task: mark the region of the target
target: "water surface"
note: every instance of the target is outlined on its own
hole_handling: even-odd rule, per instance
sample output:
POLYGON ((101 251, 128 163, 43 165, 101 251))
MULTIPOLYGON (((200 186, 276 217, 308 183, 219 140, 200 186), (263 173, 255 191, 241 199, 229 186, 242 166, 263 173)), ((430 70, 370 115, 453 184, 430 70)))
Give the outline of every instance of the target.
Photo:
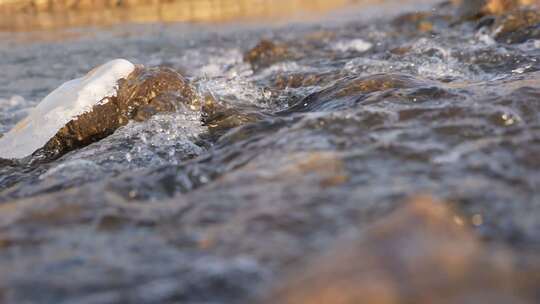
POLYGON ((471 23, 453 24, 447 7, 421 14, 395 18, 398 11, 363 8, 325 18, 323 22, 305 22, 279 26, 240 24, 219 26, 180 24, 122 25, 103 30, 80 28, 56 32, 63 38, 35 39, 36 33, 1 34, 0 49, 0 133, 6 132, 52 89, 110 59, 121 57, 143 65, 172 67, 188 77, 200 94, 217 102, 214 113, 206 109, 159 115, 144 123, 132 122, 103 140, 46 163, 0 166, 0 295, 13 302, 68 303, 166 302, 199 303, 240 303, 261 290, 298 261, 330 246, 337 235, 362 233, 364 228, 383 218, 410 196, 427 192, 453 204, 464 213, 483 240, 533 252, 540 244, 540 61, 540 40, 532 40, 516 44, 497 43, 471 23), (245 54, 263 40, 286 51, 245 60, 245 54))

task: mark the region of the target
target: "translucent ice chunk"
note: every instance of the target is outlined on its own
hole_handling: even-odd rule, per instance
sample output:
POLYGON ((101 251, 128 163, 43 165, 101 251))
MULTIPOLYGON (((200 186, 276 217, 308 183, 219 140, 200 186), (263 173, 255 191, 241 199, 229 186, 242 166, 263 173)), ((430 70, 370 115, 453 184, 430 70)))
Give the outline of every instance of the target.
POLYGON ((135 69, 134 65, 125 59, 115 59, 95 68, 82 77, 66 82, 46 96, 30 113, 27 117, 20 122, 0 139, 0 158, 10 159, 27 157, 42 147, 64 126, 70 121, 85 113, 91 111, 92 107, 100 103, 106 97, 116 96, 118 80, 125 78, 135 69))

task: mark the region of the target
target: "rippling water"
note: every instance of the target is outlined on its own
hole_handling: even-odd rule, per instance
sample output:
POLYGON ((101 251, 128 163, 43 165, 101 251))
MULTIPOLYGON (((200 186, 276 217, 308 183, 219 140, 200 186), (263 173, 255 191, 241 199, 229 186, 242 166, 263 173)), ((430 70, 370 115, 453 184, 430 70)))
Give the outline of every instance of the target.
POLYGON ((74 38, 28 42, 28 34, 3 34, 0 49, 0 133, 6 132, 52 89, 110 59, 120 57, 149 66, 166 65, 184 73, 202 95, 216 101, 215 112, 189 111, 158 115, 144 123, 132 122, 107 138, 48 163, 0 166, 0 286, 0 292, 19 303, 38 300, 42 303, 95 303, 180 301, 192 303, 237 303, 252 295, 285 270, 293 262, 330 244, 337 234, 356 233, 388 213, 410 195, 427 192, 454 204, 473 220, 480 237, 530 251, 540 246, 540 39, 516 44, 499 44, 469 23, 453 25, 442 8, 423 18, 384 16, 375 20, 361 11, 347 14, 346 20, 278 26, 227 25, 220 29, 202 25, 125 25, 106 30, 79 29, 68 31, 74 38), (271 52, 262 57, 255 54, 250 64, 244 55, 264 39, 285 50, 280 56, 271 52))

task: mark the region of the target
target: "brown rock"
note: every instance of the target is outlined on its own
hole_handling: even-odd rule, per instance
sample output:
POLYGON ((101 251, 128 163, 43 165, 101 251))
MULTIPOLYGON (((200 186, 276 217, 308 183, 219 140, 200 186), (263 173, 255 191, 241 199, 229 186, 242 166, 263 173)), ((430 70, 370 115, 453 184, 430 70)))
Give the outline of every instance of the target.
MULTIPOLYGON (((363 238, 343 241, 336 246, 328 253, 311 261, 306 267, 298 269, 287 279, 281 283, 259 303, 304 304, 349 304, 368 303, 385 304, 410 303, 421 304, 436 303, 440 304, 453 303, 537 303, 535 295, 540 272, 531 268, 526 270, 516 267, 511 252, 503 249, 490 250, 473 235, 467 226, 468 220, 453 212, 444 205, 429 198, 418 198, 392 214, 370 229, 363 238)), ((476 222, 473 216, 472 222, 476 222)))
POLYGON ((461 1, 453 1, 458 7, 456 11, 456 18, 459 20, 466 20, 477 19, 482 17, 487 13, 483 10, 487 1, 485 0, 473 0, 467 1, 463 0, 461 1))
POLYGON ((419 31, 422 32, 431 32, 433 29, 433 22, 436 20, 445 18, 445 16, 439 16, 431 12, 416 12, 412 13, 409 13, 399 16, 393 20, 392 24, 402 32, 406 30, 413 32, 419 31))
POLYGON ((275 63, 286 59, 290 57, 291 53, 288 48, 285 44, 276 43, 268 40, 263 39, 253 48, 244 54, 244 61, 250 63, 254 70, 267 67, 275 63))
POLYGON ((519 10, 515 10, 498 18, 493 26, 495 39, 500 42, 511 43, 521 43, 531 39, 540 39, 540 11, 537 9, 523 9, 519 10))
POLYGON ((277 75, 273 81, 273 86, 278 89, 295 88, 305 87, 319 85, 326 82, 330 82, 329 77, 332 81, 340 75, 322 74, 296 73, 297 74, 281 74, 277 75))
POLYGON ((206 96, 201 106, 201 120, 204 125, 207 126, 211 135, 218 137, 222 135, 229 130, 235 127, 258 121, 264 117, 264 114, 259 112, 261 111, 250 105, 240 105, 236 104, 233 106, 226 102, 216 99, 212 96, 206 96))
POLYGON ((368 76, 355 76, 344 78, 339 81, 335 84, 325 89, 310 95, 283 112, 283 113, 313 111, 319 111, 332 108, 332 109, 349 106, 353 105, 368 94, 396 89, 411 88, 427 86, 432 86, 429 82, 406 75, 394 73, 396 74, 376 74, 368 76))
POLYGON ((127 124, 130 120, 143 121, 160 112, 173 112, 182 104, 189 106, 196 106, 197 98, 192 88, 180 74, 168 68, 143 68, 139 67, 126 79, 120 80, 117 96, 106 98, 109 102, 103 102, 93 107, 92 111, 84 114, 69 122, 41 149, 35 152, 48 158, 53 158, 74 149, 84 146, 101 139, 111 134, 118 128, 127 124))
POLYGON ((271 174, 269 173, 262 178, 267 181, 275 181, 282 180, 286 178, 299 179, 314 178, 322 188, 327 188, 337 186, 347 182, 349 178, 342 156, 337 153, 328 151, 318 151, 316 152, 303 152, 293 153, 288 156, 287 163, 282 166, 271 174))
POLYGON ((525 6, 536 6, 540 5, 540 1, 536 0, 453 0, 454 4, 458 6, 457 16, 462 20, 476 19, 488 15, 500 15, 525 6))
POLYGON ((540 1, 536 0, 490 0, 485 2, 484 11, 488 14, 493 14, 498 15, 503 14, 515 9, 525 6, 536 5, 540 4, 540 1))
POLYGON ((362 77, 356 78, 351 81, 347 82, 345 86, 337 92, 336 97, 350 96, 356 94, 364 94, 379 91, 383 91, 391 89, 405 88, 421 86, 422 82, 410 76, 398 74, 377 74, 366 77, 362 77))

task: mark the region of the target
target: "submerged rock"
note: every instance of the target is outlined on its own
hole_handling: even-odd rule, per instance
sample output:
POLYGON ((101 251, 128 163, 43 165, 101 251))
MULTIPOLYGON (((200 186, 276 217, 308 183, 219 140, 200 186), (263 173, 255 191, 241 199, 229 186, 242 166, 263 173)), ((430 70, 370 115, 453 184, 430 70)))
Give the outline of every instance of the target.
POLYGON ((346 107, 351 107, 363 100, 373 93, 381 93, 399 89, 429 87, 434 85, 428 81, 421 80, 404 74, 376 74, 368 76, 353 76, 344 78, 340 80, 335 84, 327 88, 308 96, 283 112, 285 114, 293 112, 323 111, 340 109, 346 107))
POLYGON ((340 74, 325 73, 321 74, 307 73, 294 73, 292 74, 279 74, 274 78, 272 82, 272 86, 277 89, 282 90, 289 88, 297 88, 315 86, 319 86, 328 83, 344 76, 340 74))
POLYGON ((250 105, 239 105, 237 104, 233 106, 226 102, 218 100, 211 96, 206 96, 203 103, 201 105, 201 121, 208 129, 211 136, 217 138, 231 129, 243 125, 259 121, 267 116, 254 106, 250 105))
POLYGON ((391 24, 402 34, 416 35, 420 32, 421 33, 428 33, 435 32, 436 25, 442 25, 446 26, 451 20, 452 16, 446 13, 445 9, 441 9, 441 12, 418 12, 408 13, 399 16, 394 19, 391 24))
POLYGON ((276 43, 272 41, 263 39, 254 47, 248 51, 244 55, 244 61, 250 63, 255 70, 267 67, 275 63, 286 59, 290 57, 291 53, 288 47, 284 44, 276 43))
MULTIPOLYGON (((467 227, 467 219, 451 211, 442 204, 427 198, 419 198, 367 231, 364 238, 355 240, 345 240, 333 248, 329 253, 313 260, 305 267, 300 269, 287 280, 281 282, 267 298, 259 303, 273 303, 294 304, 317 303, 347 304, 366 303, 388 304, 409 303, 537 303, 536 287, 540 274, 539 269, 518 267, 514 263, 512 252, 499 248, 488 248, 478 241, 467 227)), ((471 223, 478 223, 479 219, 472 217, 471 223)))
POLYGON ((11 159, 20 159, 36 154, 47 159, 56 157, 66 152, 89 144, 112 134, 115 130, 133 120, 142 121, 157 113, 174 111, 181 102, 191 105, 195 99, 195 93, 184 78, 175 71, 165 68, 151 68, 137 67, 126 60, 118 59, 109 62, 92 70, 84 77, 67 82, 51 93, 33 110, 29 116, 19 123, 0 140, 0 158, 11 159))

